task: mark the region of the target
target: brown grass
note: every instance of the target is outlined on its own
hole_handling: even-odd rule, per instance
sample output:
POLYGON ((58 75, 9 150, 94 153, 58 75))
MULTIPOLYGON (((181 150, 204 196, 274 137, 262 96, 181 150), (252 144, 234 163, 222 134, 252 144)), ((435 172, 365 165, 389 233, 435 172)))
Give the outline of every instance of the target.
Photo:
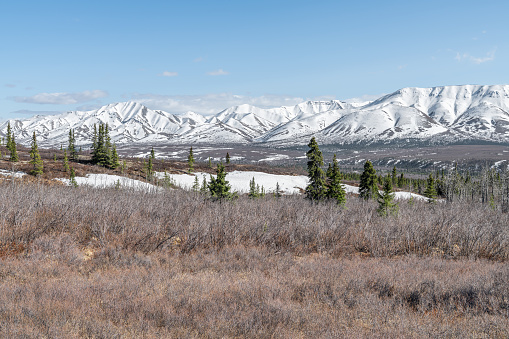
POLYGON ((374 338, 442 337, 507 338, 509 325, 509 216, 478 204, 437 204, 400 202, 400 214, 393 218, 380 218, 376 212, 376 203, 350 198, 344 209, 331 204, 314 205, 299 197, 252 200, 243 197, 232 203, 214 203, 197 194, 174 190, 155 194, 113 189, 100 190, 46 185, 15 180, 0 184, 0 337, 45 337, 122 338, 154 337, 259 338, 359 337, 374 338))

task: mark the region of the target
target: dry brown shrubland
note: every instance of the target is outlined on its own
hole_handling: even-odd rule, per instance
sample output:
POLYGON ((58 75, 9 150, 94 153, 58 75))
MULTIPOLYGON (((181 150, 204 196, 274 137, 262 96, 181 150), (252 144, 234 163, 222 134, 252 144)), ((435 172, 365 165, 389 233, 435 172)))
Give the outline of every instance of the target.
POLYGON ((389 218, 378 217, 376 203, 350 198, 344 208, 329 204, 312 204, 298 196, 252 200, 242 197, 233 202, 211 202, 198 194, 176 190, 152 193, 110 189, 102 190, 46 185, 15 180, 0 183, 0 337, 83 337, 87 338, 144 337, 272 337, 297 338, 320 337, 507 337, 509 325, 509 216, 479 204, 400 202, 399 215, 389 218))

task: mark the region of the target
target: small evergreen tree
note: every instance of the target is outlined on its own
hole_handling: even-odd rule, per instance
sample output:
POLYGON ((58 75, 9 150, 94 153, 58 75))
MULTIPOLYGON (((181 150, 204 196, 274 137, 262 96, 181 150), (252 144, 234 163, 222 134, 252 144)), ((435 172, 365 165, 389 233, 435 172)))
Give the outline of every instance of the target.
POLYGON ((14 134, 13 133, 11 129, 10 122, 8 122, 7 131, 7 148, 10 152, 10 156, 9 161, 14 162, 18 162, 19 158, 17 152, 14 134))
POLYGON ((260 191, 259 186, 257 187, 255 182, 255 178, 253 177, 249 184, 249 190, 248 197, 254 199, 259 197, 260 195, 260 191))
POLYGON ((211 156, 210 158, 209 156, 208 161, 208 167, 211 168, 212 168, 211 156))
POLYGON ((153 147, 152 146, 150 154, 150 158, 153 160, 155 160, 155 152, 153 147))
POLYGON ((394 166, 392 172, 392 184, 394 187, 397 183, 397 171, 396 166, 394 166))
POLYGON ((337 204, 341 205, 345 204, 346 200, 346 193, 344 188, 341 182, 341 174, 339 170, 339 167, 337 159, 336 154, 334 154, 332 166, 330 166, 330 171, 328 170, 327 194, 326 194, 328 199, 335 200, 337 204))
POLYGON ((364 165, 364 170, 360 177, 359 192, 359 197, 365 200, 369 200, 371 198, 375 199, 378 195, 378 188, 376 183, 378 179, 377 180, 376 172, 371 162, 367 160, 364 165))
POLYGON ((32 141, 30 155, 31 160, 30 161, 33 167, 31 174, 35 176, 42 175, 43 173, 43 162, 39 153, 37 144, 35 131, 34 130, 32 141))
POLYGON ((64 169, 65 172, 69 172, 70 171, 68 159, 66 150, 64 150, 64 157, 63 161, 64 169))
POLYGON ((229 164, 230 162, 230 156, 228 152, 227 151, 226 158, 226 164, 229 164))
POLYGON ((318 201, 323 200, 326 196, 326 189, 325 174, 321 166, 323 166, 323 158, 322 153, 319 149, 318 144, 313 136, 308 145, 310 149, 306 154, 308 160, 307 165, 309 184, 306 188, 306 197, 313 201, 318 201))
POLYGON ((78 159, 78 155, 76 150, 75 141, 74 130, 72 129, 69 130, 68 138, 68 142, 69 160, 72 161, 77 161, 78 159))
POLYGON ((207 181, 205 175, 203 175, 203 179, 202 184, 200 189, 200 193, 205 194, 208 192, 208 186, 207 181))
POLYGON ((147 180, 151 180, 153 175, 153 161, 152 157, 149 157, 148 161, 145 167, 146 178, 147 180))
POLYGON ((195 176, 194 182, 192 188, 193 191, 198 192, 200 190, 200 186, 199 181, 197 176, 195 176))
POLYGON ((71 168, 70 171, 70 185, 73 187, 78 187, 78 184, 75 178, 75 173, 74 168, 71 168))
POLYGON ((424 192, 423 193, 424 196, 428 198, 428 201, 432 203, 435 202, 435 197, 436 199, 437 193, 435 187, 435 181, 432 175, 433 174, 430 174, 427 180, 426 188, 424 192))
POLYGON ((110 168, 113 169, 115 169, 120 166, 118 153, 117 152, 116 145, 114 144, 112 148, 111 157, 111 164, 110 168))
POLYGON ((194 168, 193 169, 194 162, 193 149, 194 148, 190 147, 188 158, 188 162, 189 172, 193 172, 194 168))
POLYGON ((225 178, 226 176, 225 167, 222 162, 217 165, 216 174, 217 172, 216 178, 210 176, 210 182, 208 186, 210 194, 213 199, 222 201, 226 199, 230 200, 236 196, 230 192, 231 187, 228 182, 225 178))
POLYGON ((274 193, 274 197, 278 199, 281 198, 282 195, 281 192, 279 183, 277 181, 276 186, 276 188, 274 193))
POLYGON ((400 188, 404 187, 405 183, 405 180, 404 175, 405 174, 401 173, 398 179, 397 186, 400 188))
POLYGON ((377 210, 380 216, 387 216, 391 214, 397 214, 398 204, 393 202, 395 195, 393 191, 392 179, 389 175, 385 179, 382 192, 378 192, 378 202, 379 206, 377 210))

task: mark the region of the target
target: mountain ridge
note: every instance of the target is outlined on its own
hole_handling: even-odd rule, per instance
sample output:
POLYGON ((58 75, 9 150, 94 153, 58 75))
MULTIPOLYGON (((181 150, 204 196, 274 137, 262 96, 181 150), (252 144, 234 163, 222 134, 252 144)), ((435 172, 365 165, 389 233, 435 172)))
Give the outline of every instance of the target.
POLYGON ((87 145, 91 142, 94 124, 108 123, 112 141, 118 144, 137 143, 192 144, 241 144, 302 145, 307 143, 309 136, 314 135, 324 144, 346 144, 364 142, 392 142, 410 139, 443 143, 470 140, 478 140, 502 143, 509 143, 509 85, 463 85, 425 88, 410 87, 401 89, 361 105, 336 100, 324 101, 306 101, 293 106, 284 106, 266 109, 246 104, 229 107, 209 117, 192 112, 186 112, 181 115, 172 114, 161 110, 153 110, 139 103, 130 101, 109 104, 93 111, 71 111, 56 115, 41 115, 23 119, 12 119, 0 124, 0 135, 5 136, 8 122, 10 122, 17 142, 28 145, 33 132, 37 134, 40 145, 50 147, 66 144, 69 128, 75 129, 77 145, 87 145))

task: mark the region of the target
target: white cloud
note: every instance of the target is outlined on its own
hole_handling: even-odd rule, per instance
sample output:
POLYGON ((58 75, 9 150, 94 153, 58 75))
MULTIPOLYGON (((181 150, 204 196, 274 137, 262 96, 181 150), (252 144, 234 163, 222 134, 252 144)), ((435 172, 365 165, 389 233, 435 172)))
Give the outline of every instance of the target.
POLYGON ((62 113, 61 111, 42 111, 24 110, 17 110, 10 113, 16 114, 31 115, 29 116, 40 115, 54 115, 62 113))
POLYGON ((177 72, 173 72, 165 71, 161 74, 159 75, 167 77, 173 77, 178 76, 178 73, 177 72))
POLYGON ((107 92, 100 90, 93 90, 91 91, 86 91, 74 93, 40 93, 33 96, 27 97, 11 97, 11 99, 17 102, 24 103, 47 104, 52 104, 63 105, 81 103, 108 96, 107 92))
POLYGON ((11 88, 15 88, 17 86, 14 84, 5 84, 5 87, 11 88))
MULTIPOLYGON (((303 102, 308 99, 300 97, 296 97, 276 95, 264 95, 255 97, 243 95, 237 95, 229 93, 220 93, 216 94, 196 95, 183 95, 179 96, 146 94, 133 94, 126 99, 142 103, 152 109, 158 109, 175 114, 181 114, 190 111, 205 115, 211 115, 233 106, 244 104, 248 104, 262 108, 271 108, 283 106, 291 106, 303 102)), ((310 98, 313 100, 331 100, 331 97, 321 97, 319 98, 310 98)))
POLYGON ((203 57, 198 57, 193 60, 195 62, 201 62, 205 60, 203 57))
POLYGON ((217 69, 219 70, 212 71, 207 73, 208 75, 213 76, 227 75, 230 73, 226 71, 225 71, 222 69, 217 69))
POLYGON ((344 100, 346 103, 362 103, 374 101, 388 94, 380 94, 378 95, 363 95, 359 97, 352 98, 344 100))
POLYGON ((468 60, 476 64, 481 64, 486 62, 493 61, 495 58, 496 48, 495 48, 485 54, 487 55, 483 57, 477 57, 473 56, 468 53, 462 53, 456 52, 455 60, 459 61, 468 60))

